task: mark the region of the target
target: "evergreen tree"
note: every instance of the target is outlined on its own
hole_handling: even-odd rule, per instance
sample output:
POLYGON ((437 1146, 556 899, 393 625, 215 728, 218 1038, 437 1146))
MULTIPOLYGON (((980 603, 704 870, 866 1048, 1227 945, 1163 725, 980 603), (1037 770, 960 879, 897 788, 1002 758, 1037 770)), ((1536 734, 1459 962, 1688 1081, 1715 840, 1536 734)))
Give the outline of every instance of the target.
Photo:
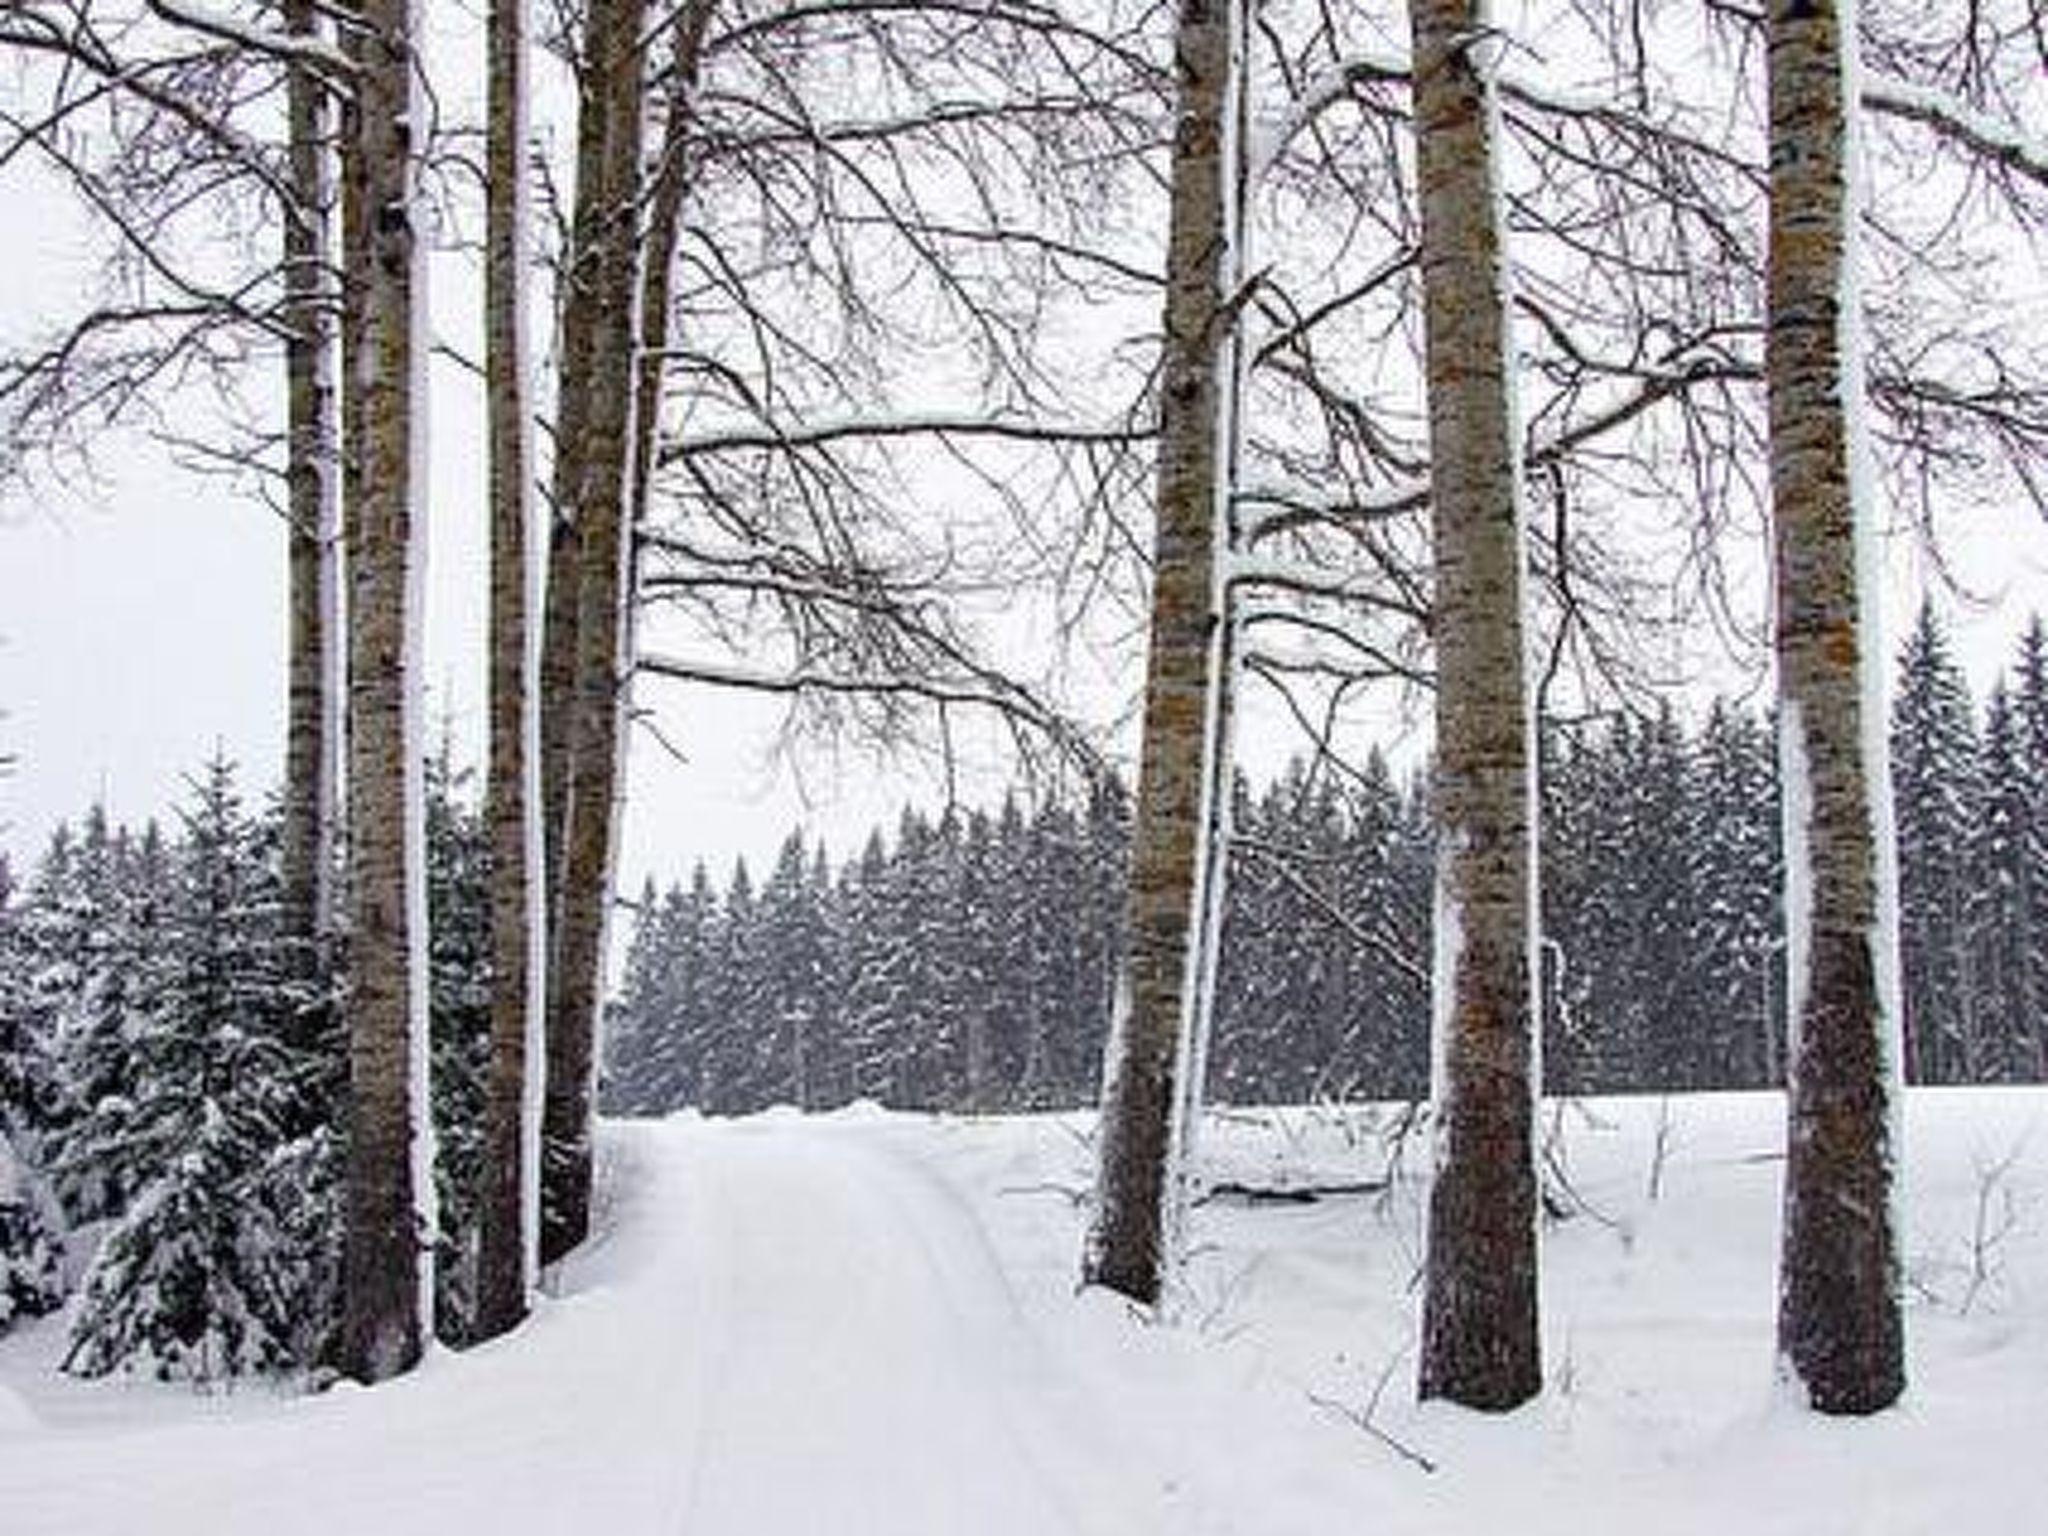
POLYGON ((688 890, 672 888, 663 902, 660 931, 668 962, 662 974, 662 993, 668 1009, 651 1062, 650 1109, 663 1113, 704 1102, 705 1059, 712 1046, 713 1030, 707 1002, 715 991, 714 962, 719 903, 704 865, 696 864, 688 890))
POLYGON ((1695 752, 1695 822, 1686 839, 1696 904, 1688 942, 1698 954, 1693 1011, 1701 1033, 1702 1059, 1694 1081, 1702 1087, 1782 1086, 1784 1054, 1782 855, 1776 804, 1775 753, 1769 733, 1751 714, 1715 700, 1695 752))
POLYGON ((2023 764, 2032 766, 2028 774, 2026 889, 2023 909, 2026 932, 2024 943, 2025 985, 2023 991, 2022 1020, 2032 1019, 2031 1031, 2024 1024, 2009 1033, 2009 1058, 2015 1072, 2035 1081, 2048 1080, 2048 627, 2037 613, 2022 634, 2014 687, 2017 738, 2023 764))
POLYGON ((434 1271, 436 1336, 454 1345, 469 1342, 474 1313, 483 1163, 483 1124, 491 1050, 490 1023, 492 1000, 489 835, 478 808, 463 798, 467 779, 454 768, 451 748, 445 744, 426 772, 426 876, 428 911, 430 1094, 435 1142, 434 1178, 439 1240, 434 1271))
POLYGON ((744 858, 735 862, 713 943, 707 1014, 703 1108, 712 1113, 748 1113, 773 1103, 772 1087, 766 1079, 759 1037, 760 996, 758 911, 752 880, 744 858))
POLYGON ((4 1335, 17 1319, 47 1314, 60 1306, 64 1298, 64 1248, 61 1217, 37 1174, 16 1151, 5 1122, 5 1100, 0 1100, 0 1335, 4 1335))
POLYGON ((167 954, 158 929, 168 880, 162 838, 152 829, 138 845, 96 805, 86 814, 75 842, 59 831, 32 887, 33 911, 25 938, 32 960, 24 1030, 40 1071, 41 1158, 71 1222, 102 1219, 118 1214, 155 1171, 157 1148, 124 1133, 133 1105, 139 1056, 132 1043, 147 1032, 146 1015, 166 983, 167 954))
POLYGON ((289 1046, 293 1018, 307 1006, 305 977, 283 928, 274 825, 253 823, 241 808, 231 765, 217 760, 195 786, 181 842, 172 858, 148 1006, 130 1013, 123 1067, 126 1093, 95 1105, 76 1127, 66 1155, 110 1171, 106 1186, 135 1188, 85 1275, 65 1367, 90 1376, 121 1368, 200 1380, 247 1371, 305 1368, 328 1347, 334 1316, 334 1138, 302 1100, 312 1080, 289 1046))
POLYGON ((756 1069, 768 1099, 807 1109, 820 1107, 820 1083, 814 1071, 820 1065, 825 1028, 824 1003, 830 973, 826 915, 811 877, 810 862, 802 831, 795 831, 785 840, 772 875, 761 891, 758 923, 759 971, 754 1014, 748 1022, 756 1038, 756 1069))
POLYGON ((2041 1075, 2039 1000, 2032 992, 2034 935, 2030 923, 2038 866, 2031 823, 2039 766, 2025 758, 2020 720, 2007 679, 2000 679, 1992 692, 1982 747, 1983 802, 1973 850, 1974 894, 1971 923, 1974 940, 1975 1017, 1982 1021, 1983 1057, 1964 1065, 1997 1081, 2041 1075))
POLYGON ((0 1335, 17 1319, 54 1311, 64 1300, 64 1257, 63 1218, 39 1171, 29 1161, 38 1073, 30 1058, 29 1020, 18 1002, 28 991, 29 979, 21 919, 14 902, 14 884, 4 856, 0 854, 0 1335))
POLYGON ((843 1000, 840 1015, 851 1095, 884 1103, 895 1102, 895 1033, 900 1015, 898 965, 902 957, 893 923, 899 914, 895 891, 899 876, 879 829, 868 837, 858 862, 842 873, 837 899, 842 915, 842 937, 839 960, 843 1000))
POLYGON ((633 931, 626 952, 618 995, 607 1007, 603 1067, 600 1075, 601 1103, 606 1113, 626 1115, 657 1113, 662 1109, 658 1058, 675 1025, 669 1015, 669 974, 673 966, 673 940, 667 931, 666 910, 651 876, 645 880, 635 911, 633 931))
POLYGON ((1929 602, 1924 603, 1901 655, 1891 723, 1899 865, 1900 943, 1907 1071, 1912 1082, 1935 1083, 1973 1080, 1983 1072, 1987 1056, 1977 1015, 1968 909, 1973 898, 1970 853, 1982 807, 1978 779, 1978 754, 1967 687, 1929 602))

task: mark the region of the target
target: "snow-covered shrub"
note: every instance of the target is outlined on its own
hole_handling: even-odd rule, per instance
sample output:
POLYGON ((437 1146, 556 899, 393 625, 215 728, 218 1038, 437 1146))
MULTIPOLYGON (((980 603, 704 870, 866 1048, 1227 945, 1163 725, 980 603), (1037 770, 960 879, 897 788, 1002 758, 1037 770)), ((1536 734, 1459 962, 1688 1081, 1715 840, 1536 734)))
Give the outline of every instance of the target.
POLYGON ((63 1241, 53 1205, 32 1171, 18 1159, 6 1135, 0 1132, 0 1333, 5 1333, 18 1318, 53 1312, 64 1298, 63 1241))
POLYGON ((331 1339, 337 1258, 332 1141, 325 1131, 283 1146, 244 1166, 247 1146, 223 1117, 215 1113, 194 1145, 174 1160, 108 1231, 85 1278, 64 1369, 89 1377, 124 1370, 201 1383, 254 1372, 292 1373, 316 1366, 331 1339))

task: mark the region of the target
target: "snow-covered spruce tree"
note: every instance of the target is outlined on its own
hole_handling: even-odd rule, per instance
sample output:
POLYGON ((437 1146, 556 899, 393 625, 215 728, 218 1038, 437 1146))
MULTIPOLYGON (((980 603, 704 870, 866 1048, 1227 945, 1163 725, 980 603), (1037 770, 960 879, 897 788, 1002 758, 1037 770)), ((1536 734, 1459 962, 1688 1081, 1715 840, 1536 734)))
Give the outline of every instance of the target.
POLYGON ((1546 1088, 1552 1092, 1583 1091, 1596 1074, 1601 1043, 1593 1026, 1596 1016, 1592 958, 1600 930, 1598 913, 1606 887, 1602 867, 1612 847, 1601 818, 1609 800, 1600 793, 1601 763, 1589 731, 1563 729, 1547 721, 1540 738, 1540 846, 1546 854, 1541 887, 1544 1003, 1543 1068, 1546 1088))
POLYGON ((1173 47, 1178 95, 1171 158, 1151 622, 1127 903, 1126 947, 1105 1060, 1094 1208, 1083 1257, 1083 1278, 1145 1304, 1157 1301, 1164 1276, 1176 1115, 1184 1035, 1202 1002, 1193 993, 1203 969, 1195 947, 1207 902, 1203 887, 1212 737, 1224 619, 1218 568, 1228 470, 1225 371, 1234 267, 1231 238, 1237 172, 1231 118, 1239 33, 1237 0, 1180 0, 1173 47))
POLYGON ((1059 1058, 1058 1034, 1068 1017, 1061 1008, 1072 954, 1071 926, 1079 903, 1080 869, 1076 819, 1068 808, 1047 801, 1013 835, 1009 818, 1015 801, 1006 802, 1002 828, 1006 848, 1014 835, 1018 841, 1006 856, 1013 885, 1018 931, 1012 936, 1011 953, 1019 973, 1012 979, 1018 1012, 1012 1023, 1015 1055, 1012 1101, 1018 1109, 1039 1109, 1063 1102, 1055 1097, 1059 1058))
POLYGON ((1712 704, 1693 757, 1699 782, 1694 799, 1697 819, 1687 841, 1696 865, 1692 883, 1701 896, 1691 930, 1703 962, 1695 980, 1711 1068, 1706 1087, 1774 1087, 1783 1085, 1782 861, 1772 738, 1752 714, 1718 699, 1712 704))
POLYGON ((1770 226, 1767 362, 1776 593, 1776 649, 1787 877, 1790 1103, 1777 1343, 1783 1365, 1819 1412, 1864 1415, 1894 1403, 1905 1385, 1895 1201, 1899 1013, 1889 777, 1880 685, 1875 559, 1866 559, 1877 516, 1861 455, 1862 372, 1856 270, 1855 0, 1773 0, 1769 8, 1770 226))
POLYGON ((4 1115, 0 1115, 0 1336, 19 1319, 53 1312, 64 1300, 64 1246, 61 1217, 40 1178, 15 1149, 4 1115))
POLYGON ((630 1115, 659 1112, 658 1057, 673 1021, 667 1018, 671 951, 664 903, 651 876, 646 879, 635 910, 633 932, 626 949, 617 998, 608 1006, 604 1042, 601 1107, 608 1113, 630 1115))
POLYGON ((823 1037, 830 1024, 824 1015, 828 963, 826 915, 810 877, 810 860, 801 830, 785 839, 774 871, 762 889, 760 903, 761 1012, 756 1020, 762 1068, 774 1099, 805 1109, 822 1107, 816 1067, 827 1049, 823 1037))
POLYGON ((417 413, 425 359, 415 353, 420 257, 416 179, 424 118, 414 50, 417 0, 364 0, 353 159, 361 177, 361 219, 345 221, 346 268, 360 287, 362 344, 350 370, 360 493, 350 515, 348 790, 349 863, 347 1019, 350 1059, 341 1370, 367 1384, 407 1371, 420 1359, 430 1325, 434 1228, 428 1095, 423 768, 418 714, 424 485, 415 484, 417 413))
POLYGON ((1981 1080, 1990 1064, 1977 1018, 1969 912, 1974 895, 1969 853, 1983 813, 1977 775, 1978 752, 1968 688, 1930 603, 1924 603, 1899 660, 1899 680, 1891 712, 1891 744, 1897 812, 1904 1067, 1910 1082, 1937 1083, 1981 1080))
POLYGON ((125 1036, 127 1091, 81 1120, 72 1153, 99 1166, 118 1168, 136 1190, 104 1237, 83 1280, 64 1367, 84 1376, 125 1368, 191 1380, 311 1367, 331 1340, 335 1278, 333 1138, 317 1098, 334 1080, 326 1062, 309 1057, 297 1026, 312 1000, 298 944, 286 935, 275 826, 253 821, 242 811, 231 766, 217 760, 198 783, 168 868, 149 1002, 129 1016, 125 1036))
POLYGON ((126 1133, 140 1062, 131 1044, 164 981, 168 960, 161 940, 166 894, 172 884, 166 845, 153 825, 139 839, 110 825, 101 807, 86 814, 76 842, 57 838, 34 883, 23 935, 34 960, 26 1002, 31 1059, 41 1070, 39 1161, 50 1177, 70 1221, 85 1222, 118 1214, 156 1171, 156 1151, 126 1133))
POLYGON ((463 784, 446 746, 426 767, 426 876, 429 947, 430 1096, 434 1143, 432 1175, 439 1236, 434 1275, 434 1327, 437 1338, 457 1346, 474 1340, 481 1206, 486 1168, 485 1115, 493 1053, 492 886, 489 833, 481 814, 462 797, 463 784))
POLYGON ((1692 883, 1693 862, 1687 855, 1685 832, 1697 824, 1692 801, 1695 788, 1686 740, 1667 700, 1636 736, 1637 754, 1628 767, 1635 832, 1630 848, 1635 890, 1631 920, 1624 930, 1624 961, 1634 980, 1636 1058, 1632 1087, 1676 1090, 1702 1085, 1709 1072, 1701 1056, 1708 1040, 1707 1020, 1698 1012, 1698 971, 1703 955, 1690 926, 1704 903, 1692 883))
POLYGON ((1971 841, 1971 1011, 1989 1038, 1984 1067, 1994 1079, 2033 1078, 2042 1070, 2041 1033, 2030 956, 2041 942, 2039 929, 2030 921, 2040 863, 2030 823, 2039 766, 2024 755, 2022 726, 2007 678, 1996 683, 1989 702, 1981 751, 1982 801, 1971 841))
POLYGON ((648 1109, 658 1113, 704 1103, 705 1059, 714 1030, 707 1004, 712 992, 708 971, 714 953, 720 906, 704 865, 696 864, 687 890, 673 887, 663 902, 662 929, 667 971, 663 992, 669 1012, 655 1024, 656 1041, 649 1063, 648 1109))
POLYGON ((891 1103, 896 1074, 896 1035, 900 1014, 902 950, 895 922, 901 906, 895 896, 900 873, 878 829, 866 841, 861 856, 843 872, 837 897, 842 910, 841 968, 843 991, 840 1012, 852 1096, 891 1103))
POLYGON ((28 1018, 19 1001, 27 994, 29 980, 26 947, 11 874, 0 857, 0 1335, 17 1319, 53 1311, 64 1300, 63 1223, 54 1199, 27 1158, 40 1073, 31 1056, 28 1018))
POLYGON ((1524 630, 1524 546, 1497 156, 1497 66, 1505 47, 1482 0, 1411 0, 1435 577, 1437 890, 1434 986, 1436 1174, 1430 1198, 1419 1394, 1491 1411, 1512 1408, 1541 1389, 1537 1311, 1537 1189, 1532 1148, 1537 1034, 1534 749, 1524 630))
POLYGON ((2048 773, 2040 768, 2048 759, 2048 628, 2037 613, 2021 637, 2014 679, 2015 734, 2020 763, 2033 765, 2033 771, 2025 774, 2024 888, 2019 907, 2024 929, 2024 973, 2018 1012, 2008 1033, 2008 1068, 2017 1076, 2038 1081, 2048 1080, 2048 773))
POLYGON ((735 860, 714 942, 710 973, 716 979, 707 1000, 704 1109, 717 1113, 746 1113, 766 1107, 772 1100, 762 1073, 757 1046, 759 1007, 759 911, 751 874, 743 857, 735 860))

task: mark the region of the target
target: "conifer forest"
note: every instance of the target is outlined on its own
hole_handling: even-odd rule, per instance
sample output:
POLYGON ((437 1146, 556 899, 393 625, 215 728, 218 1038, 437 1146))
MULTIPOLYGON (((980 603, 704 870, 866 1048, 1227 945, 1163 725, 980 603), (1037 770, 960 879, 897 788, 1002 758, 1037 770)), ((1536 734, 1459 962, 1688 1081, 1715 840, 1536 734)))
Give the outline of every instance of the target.
MULTIPOLYGON (((905 811, 892 838, 879 831, 837 862, 793 831, 772 870, 694 875, 641 893, 608 1035, 606 1101, 621 1114, 742 1113, 781 1103, 823 1110, 865 1097, 891 1106, 980 1114, 1093 1104, 1113 983, 1129 807, 1113 789, 1083 804, 905 811)), ((1570 1095, 1750 1088, 1783 1084, 1784 1010, 1775 750, 1767 723, 1744 706, 1718 699, 1692 724, 1672 713, 1600 721, 1545 744, 1545 1092, 1570 1095)), ((1376 752, 1354 776, 1301 761, 1257 791, 1240 781, 1209 1096, 1236 1105, 1426 1098, 1432 853, 1424 774, 1396 777, 1376 752)), ((1892 729, 1906 975, 1907 1076, 1921 1084, 2048 1080, 2048 1030, 2033 1000, 2048 981, 2048 828, 2037 766, 2048 754, 2048 633, 2035 621, 1987 700, 1973 700, 1930 610, 1900 652, 1892 729)))
POLYGON ((7 1536, 304 1531, 941 1536, 1323 1531, 1341 1519, 1428 1533, 2017 1531, 2038 1518, 2022 1437, 2048 1396, 2048 34, 2034 0, 17 0, 0 18, 0 558, 0 1528, 7 1536))

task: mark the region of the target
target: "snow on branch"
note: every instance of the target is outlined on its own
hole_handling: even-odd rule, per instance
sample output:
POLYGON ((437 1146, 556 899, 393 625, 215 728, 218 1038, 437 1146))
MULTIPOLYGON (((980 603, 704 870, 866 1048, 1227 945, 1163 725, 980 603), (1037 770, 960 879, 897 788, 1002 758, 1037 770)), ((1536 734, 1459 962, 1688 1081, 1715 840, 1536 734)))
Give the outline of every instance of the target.
MULTIPOLYGON (((1985 112, 1950 93, 1866 69, 1859 98, 1867 111, 1918 123, 1966 151, 2043 186, 2048 186, 2048 140, 1985 112)), ((1368 87, 1409 88, 1409 63, 1390 55, 1363 54, 1336 61, 1307 80, 1298 96, 1260 128, 1250 160, 1254 180, 1271 169, 1290 143, 1321 117, 1368 87)), ((1656 138, 1690 154, 1752 171, 1759 170, 1740 156, 1670 122, 1654 120, 1619 101, 1588 93, 1559 92, 1518 76, 1500 76, 1502 97, 1524 108, 1550 116, 1589 119, 1629 133, 1656 138)))
POLYGON ((1234 496, 1238 506, 1262 509, 1243 518, 1239 533, 1247 547, 1309 524, 1335 524, 1354 525, 1388 521, 1427 505, 1429 488, 1426 475, 1397 482, 1373 494, 1320 495, 1305 486, 1276 482, 1254 482, 1241 485, 1234 496))
MULTIPOLYGON (((1755 383, 1764 377, 1761 361, 1735 353, 1704 353, 1673 365, 1599 360, 1598 368, 1582 353, 1576 359, 1596 372, 1627 383, 1609 401, 1567 423, 1554 426, 1525 445, 1525 466, 1539 468, 1567 459, 1586 444, 1622 427, 1668 399, 1681 396, 1694 387, 1718 383, 1755 383)), ((1260 508, 1243 519, 1239 535, 1247 548, 1288 532, 1315 525, 1353 526, 1387 521, 1427 506, 1431 486, 1426 473, 1395 482, 1371 494, 1330 496, 1309 486, 1282 482, 1251 483, 1240 487, 1235 496, 1238 506, 1260 508)))
POLYGON ((147 0, 150 11, 165 21, 223 42, 288 63, 311 68, 334 82, 350 82, 359 73, 357 64, 340 48, 319 38, 248 25, 194 0, 147 0))
POLYGON ((1384 605, 1384 595, 1356 576, 1298 560, 1241 554, 1230 554, 1225 567, 1227 583, 1233 588, 1272 588, 1304 596, 1377 606, 1384 605))
MULTIPOLYGON (((1402 57, 1364 53, 1336 61, 1306 80, 1299 95, 1259 128, 1251 156, 1252 179, 1264 177, 1296 138, 1335 107, 1357 98, 1360 91, 1375 86, 1406 94, 1410 87, 1410 62, 1402 57)), ((1653 118, 1617 100, 1594 93, 1571 93, 1540 86, 1524 77, 1498 72, 1498 89, 1505 100, 1548 117, 1590 120, 1620 132, 1663 142, 1692 155, 1754 172, 1759 170, 1736 154, 1678 126, 1675 121, 1653 118)))
POLYGON ((2048 187, 2048 140, 2028 136, 2018 125, 1996 119, 1948 93, 1865 70, 1859 99, 1866 110, 1920 124, 1944 139, 2044 187, 2048 187))
POLYGON ((1360 55, 1336 61, 1304 81, 1300 94, 1279 113, 1257 127, 1249 151, 1249 177, 1255 184, 1273 167, 1290 143, 1331 109, 1352 98, 1362 86, 1390 85, 1406 89, 1410 70, 1406 60, 1376 55, 1360 55))
POLYGON ((681 682, 760 693, 787 695, 824 694, 919 701, 942 707, 967 706, 995 711, 1015 724, 1036 731, 1074 761, 1091 768, 1099 766, 1098 758, 1071 722, 1033 696, 1026 688, 990 672, 960 680, 900 675, 855 675, 798 667, 782 670, 643 652, 633 662, 636 672, 681 682))
POLYGON ((938 414, 872 418, 852 417, 783 425, 772 423, 709 431, 680 439, 663 448, 661 460, 665 464, 699 454, 816 448, 847 440, 877 440, 920 436, 996 438, 1022 442, 1120 445, 1149 440, 1157 435, 1157 427, 1149 421, 1099 424, 1049 422, 1018 417, 938 414))

